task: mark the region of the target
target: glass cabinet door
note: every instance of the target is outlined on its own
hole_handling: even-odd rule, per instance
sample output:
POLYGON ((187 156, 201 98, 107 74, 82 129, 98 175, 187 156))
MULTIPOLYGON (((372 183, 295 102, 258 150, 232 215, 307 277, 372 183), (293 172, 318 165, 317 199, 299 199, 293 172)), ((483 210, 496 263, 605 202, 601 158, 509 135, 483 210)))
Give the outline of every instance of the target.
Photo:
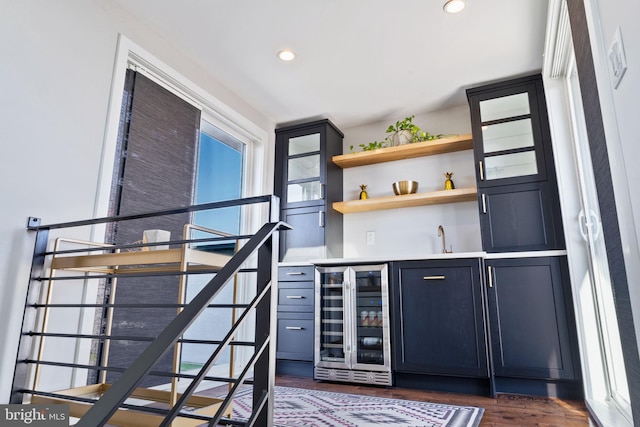
POLYGON ((324 269, 319 271, 319 286, 320 298, 316 298, 316 304, 320 304, 319 311, 319 330, 316 339, 319 340, 319 361, 323 362, 346 363, 345 350, 345 345, 347 342, 347 331, 344 324, 345 318, 345 269, 337 269, 324 269))
POLYGON ((535 105, 535 92, 527 86, 523 86, 519 91, 488 99, 479 100, 477 105, 479 120, 477 131, 481 140, 477 153, 480 157, 478 162, 479 174, 479 184, 490 185, 493 181, 520 178, 521 183, 544 178, 543 156, 540 150, 540 136, 538 118, 529 105, 535 105))
POLYGON ((305 202, 315 200, 321 200, 323 197, 321 176, 320 133, 313 133, 311 134, 288 138, 288 151, 286 185, 286 203, 305 202))
POLYGON ((356 363, 363 364, 384 365, 383 327, 387 320, 383 314, 382 277, 382 271, 368 271, 356 271, 354 284, 355 300, 356 329, 354 346, 356 346, 355 353, 356 363))
POLYGON ((359 266, 351 267, 350 280, 351 294, 352 298, 351 303, 352 309, 348 311, 352 318, 350 335, 353 344, 350 356, 351 364, 353 368, 371 371, 385 372, 390 370, 390 338, 388 292, 388 267, 384 264, 379 265, 359 266))

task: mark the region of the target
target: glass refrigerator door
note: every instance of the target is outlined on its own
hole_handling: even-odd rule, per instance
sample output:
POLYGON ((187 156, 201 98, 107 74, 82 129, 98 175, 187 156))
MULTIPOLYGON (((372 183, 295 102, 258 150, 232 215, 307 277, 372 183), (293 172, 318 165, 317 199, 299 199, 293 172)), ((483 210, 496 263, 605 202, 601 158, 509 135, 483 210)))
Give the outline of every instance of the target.
POLYGON ((348 341, 348 332, 344 326, 345 314, 345 269, 328 269, 319 270, 319 290, 320 294, 317 300, 319 304, 317 315, 319 318, 319 332, 316 337, 319 341, 318 345, 319 351, 319 365, 330 366, 336 367, 346 363, 345 346, 348 341))
POLYGON ((389 365, 388 332, 388 316, 386 266, 370 266, 368 267, 355 267, 353 286, 355 309, 355 326, 354 343, 355 347, 354 358, 355 365, 371 370, 377 370, 377 366, 381 368, 389 365))

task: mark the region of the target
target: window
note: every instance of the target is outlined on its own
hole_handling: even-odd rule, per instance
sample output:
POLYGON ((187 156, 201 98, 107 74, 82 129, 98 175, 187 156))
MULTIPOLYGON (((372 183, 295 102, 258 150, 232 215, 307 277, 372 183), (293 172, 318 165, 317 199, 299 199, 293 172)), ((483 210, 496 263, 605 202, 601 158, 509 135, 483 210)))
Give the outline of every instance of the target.
MULTIPOLYGON (((196 167, 208 157, 207 141, 201 145, 204 153, 200 154, 199 127, 204 135, 201 139, 211 138, 212 144, 223 151, 229 150, 236 155, 241 154, 239 162, 233 163, 238 167, 232 172, 238 179, 233 186, 215 189, 213 197, 232 198, 268 193, 269 183, 265 181, 263 168, 266 145, 270 135, 268 131, 259 127, 205 91, 125 37, 120 34, 116 55, 110 104, 105 135, 99 187, 94 216, 101 217, 116 213, 110 210, 110 201, 114 199, 113 177, 121 175, 120 166, 126 168, 126 162, 131 159, 123 156, 124 164, 114 164, 114 158, 118 158, 121 123, 121 111, 127 107, 123 102, 122 93, 128 90, 126 74, 133 70, 142 75, 151 82, 184 101, 197 111, 196 119, 190 123, 192 136, 196 136, 196 144, 188 144, 196 149, 188 153, 194 172, 183 192, 188 198, 176 204, 173 198, 164 207, 184 206, 206 200, 212 201, 208 194, 211 189, 196 188, 197 174, 204 174, 201 183, 210 180, 205 173, 213 167, 196 167), (237 196, 224 196, 219 192, 230 188, 237 196)), ((212 219, 205 216, 191 216, 181 223, 197 221, 206 226, 217 226, 229 232, 246 234, 258 229, 268 217, 268 209, 255 209, 250 212, 241 210, 233 214, 224 214, 219 218, 212 219)), ((152 176, 170 180, 176 179, 166 177, 164 167, 155 168, 152 176)), ((244 284, 238 286, 239 299, 243 298, 245 293, 244 284)), ((96 236, 104 235, 105 231, 96 227, 96 236)), ((181 229, 172 234, 172 239, 182 235, 181 229)), ((160 197, 165 186, 159 185, 160 197)), ((180 150, 174 155, 184 155, 180 150)), ((163 224, 154 228, 164 229, 163 224)), ((167 104, 161 100, 155 104, 167 104)), ((172 298, 171 303, 177 302, 172 298)), ((169 353, 167 359, 172 357, 169 353)))
MULTIPOLYGON (((199 204, 234 199, 242 197, 245 145, 203 119, 201 127, 195 188, 195 203, 199 204)), ((185 333, 185 338, 219 340, 223 338, 229 328, 212 328, 212 325, 232 325, 232 309, 211 309, 200 315, 185 333)), ((231 234, 239 234, 241 230, 241 207, 228 208, 196 212, 193 222, 197 225, 231 234)), ((182 345, 180 369, 182 373, 194 369, 199 369, 207 360, 215 349, 215 345, 192 344, 186 343, 182 345)), ((211 279, 212 275, 196 275, 189 277, 186 289, 186 301, 192 300, 211 279)), ((237 297, 233 292, 233 287, 228 286, 212 301, 217 304, 232 304, 237 297)), ((218 252, 233 253, 235 248, 235 240, 211 243, 207 249, 218 252)), ((220 367, 226 367, 230 356, 228 351, 215 362, 220 367)), ((201 232, 195 232, 193 238, 211 237, 201 232)))
MULTIPOLYGON (((243 143, 203 119, 201 123, 200 139, 199 143, 195 189, 195 203, 198 204, 242 198, 245 147, 243 143)), ((241 228, 240 207, 233 207, 220 210, 195 212, 194 222, 199 225, 233 234, 239 234, 241 228)))

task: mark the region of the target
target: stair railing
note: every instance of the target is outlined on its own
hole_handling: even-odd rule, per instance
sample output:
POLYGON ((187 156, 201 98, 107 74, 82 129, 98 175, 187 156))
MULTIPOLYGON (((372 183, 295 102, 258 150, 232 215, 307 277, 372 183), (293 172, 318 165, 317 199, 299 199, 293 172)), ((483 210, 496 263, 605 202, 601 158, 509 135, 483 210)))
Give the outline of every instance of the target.
MULTIPOLYGON (((58 397, 55 393, 43 392, 25 387, 29 364, 44 362, 29 359, 34 337, 48 335, 35 331, 37 309, 44 307, 38 301, 43 281, 54 279, 44 277, 45 258, 52 253, 47 252, 47 243, 50 230, 82 226, 90 226, 112 222, 258 203, 268 203, 270 221, 261 227, 214 276, 204 288, 187 304, 181 304, 181 311, 89 409, 78 421, 77 426, 93 427, 105 425, 119 408, 135 409, 164 415, 164 419, 160 425, 168 427, 177 416, 208 421, 210 426, 215 426, 221 421, 231 425, 270 425, 273 415, 273 395, 275 372, 275 291, 272 286, 277 265, 278 231, 290 227, 278 221, 279 201, 275 196, 258 197, 198 205, 156 212, 72 222, 42 226, 37 218, 29 218, 28 229, 36 232, 34 255, 23 321, 23 328, 12 389, 12 403, 21 403, 23 395, 37 395, 58 397), (222 340, 215 342, 219 345, 196 375, 176 374, 182 378, 191 378, 191 383, 169 410, 137 406, 125 402, 140 382, 151 370, 155 363, 179 341, 187 329, 206 308, 211 306, 211 301, 228 281, 241 271, 249 258, 257 253, 256 279, 257 283, 256 294, 222 340), (254 352, 237 379, 231 378, 226 379, 232 386, 212 418, 181 411, 203 380, 212 378, 205 376, 209 369, 226 349, 231 345, 240 325, 247 319, 251 309, 255 311, 256 322, 255 329, 254 352), (253 412, 245 423, 222 417, 241 385, 253 383, 253 412), (253 369, 253 380, 246 377, 253 369)), ((106 371, 111 369, 105 366, 91 366, 51 362, 48 364, 106 371)), ((169 243, 187 244, 217 239, 188 239, 169 243)), ((116 274, 92 275, 91 278, 112 278, 116 274)), ((83 401, 82 397, 74 396, 69 401, 83 401)), ((250 236, 236 236, 236 239, 245 239, 250 236)), ((84 338, 88 336, 77 334, 75 338, 84 338)), ((111 303, 94 306, 114 306, 111 303)), ((122 245, 120 249, 135 245, 122 245)))

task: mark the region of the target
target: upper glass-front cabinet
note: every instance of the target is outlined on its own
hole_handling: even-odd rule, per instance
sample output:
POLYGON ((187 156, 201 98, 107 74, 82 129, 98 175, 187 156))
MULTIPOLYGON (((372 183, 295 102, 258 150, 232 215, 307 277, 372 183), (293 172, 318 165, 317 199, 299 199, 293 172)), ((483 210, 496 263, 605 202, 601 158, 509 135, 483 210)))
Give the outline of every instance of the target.
POLYGON ((343 245, 342 238, 343 223, 341 214, 331 208, 332 203, 343 200, 343 178, 342 169, 330 161, 333 156, 342 153, 343 133, 327 119, 305 123, 280 127, 275 130, 275 155, 274 194, 280 198, 280 218, 290 224, 293 228, 280 234, 280 261, 308 261, 316 258, 341 257, 343 245))
POLYGON ((288 150, 286 184, 286 203, 305 202, 315 200, 319 200, 323 198, 322 189, 321 172, 320 133, 313 133, 311 134, 288 138, 288 150))
POLYGON ((471 109, 472 125, 478 184, 481 187, 546 180, 546 171, 542 140, 544 133, 542 127, 547 125, 541 123, 538 105, 539 100, 543 99, 541 80, 539 84, 524 82, 519 85, 500 90, 481 88, 467 91, 471 109))
POLYGON ((281 199, 281 207, 286 208, 304 207, 324 204, 327 198, 326 190, 327 180, 327 150, 341 150, 341 141, 335 142, 334 134, 338 135, 327 121, 321 121, 308 124, 276 129, 276 155, 279 159, 276 165, 282 169, 276 171, 276 193, 281 199))

